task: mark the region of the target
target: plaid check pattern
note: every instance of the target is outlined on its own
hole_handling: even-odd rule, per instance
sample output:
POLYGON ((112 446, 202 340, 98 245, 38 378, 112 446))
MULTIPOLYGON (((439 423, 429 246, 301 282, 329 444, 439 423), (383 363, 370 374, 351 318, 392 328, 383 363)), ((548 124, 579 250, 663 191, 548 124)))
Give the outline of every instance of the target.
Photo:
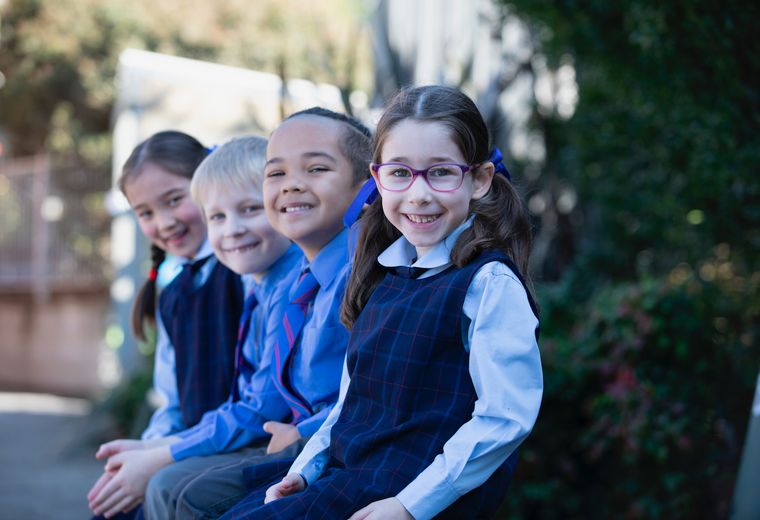
POLYGON ((195 425, 206 411, 214 409, 228 398, 233 379, 234 361, 238 325, 243 305, 243 290, 240 277, 219 262, 213 267, 206 282, 198 287, 194 287, 193 279, 203 264, 208 258, 186 265, 182 272, 162 292, 159 299, 159 312, 175 351, 177 382, 181 409, 184 423, 189 427, 195 425))
MULTIPOLYGON (((492 261, 504 262, 517 273, 517 267, 501 253, 488 251, 462 269, 451 268, 428 279, 408 279, 389 273, 377 288, 351 331, 347 359, 351 382, 340 417, 332 429, 329 462, 326 471, 303 492, 262 506, 260 489, 226 513, 224 519, 255 518, 329 519, 345 518, 373 501, 394 496, 430 464, 456 430, 471 417, 476 396, 468 370, 468 356, 461 339, 461 311, 470 282, 480 266, 492 261)), ((491 518, 505 494, 517 460, 515 452, 483 485, 461 497, 437 518, 491 518)))
POLYGON ((245 360, 244 353, 244 345, 250 329, 252 312, 256 307, 258 303, 255 293, 252 290, 245 300, 241 317, 239 323, 234 358, 234 370, 232 380, 232 387, 230 392, 233 402, 240 400, 240 392, 238 379, 242 372, 251 373, 252 369, 251 365, 245 360))

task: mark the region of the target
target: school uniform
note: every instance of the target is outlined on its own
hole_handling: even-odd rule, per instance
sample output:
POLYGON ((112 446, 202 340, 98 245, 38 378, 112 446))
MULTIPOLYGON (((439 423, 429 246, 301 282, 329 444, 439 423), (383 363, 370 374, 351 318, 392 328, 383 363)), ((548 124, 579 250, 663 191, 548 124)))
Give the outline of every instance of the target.
POLYGON ((161 289, 156 317, 157 335, 154 361, 153 388, 161 404, 153 414, 148 426, 141 436, 144 440, 171 435, 197 423, 204 412, 217 406, 226 398, 231 381, 237 322, 241 312, 244 288, 240 277, 218 262, 210 245, 206 240, 193 260, 169 256, 162 263, 158 272, 157 284, 161 289))
POLYGON ((232 383, 237 328, 243 305, 243 288, 240 276, 219 262, 212 253, 184 265, 182 271, 161 293, 159 300, 159 313, 169 341, 174 348, 176 383, 183 423, 188 426, 196 425, 206 411, 214 409, 226 400, 232 383))
POLYGON ((273 421, 295 424, 303 441, 276 455, 295 457, 308 438, 318 429, 333 407, 338 395, 341 369, 349 334, 339 321, 339 308, 350 268, 346 231, 340 233, 324 247, 310 263, 304 258, 275 288, 266 313, 264 348, 259 367, 241 393, 240 401, 227 403, 205 417, 198 426, 180 434, 181 440, 170 447, 176 462, 160 471, 151 481, 146 501, 155 503, 155 513, 148 518, 216 517, 247 494, 242 468, 273 458, 265 455, 270 435, 263 430, 264 422, 273 421), (311 273, 318 285, 306 310, 305 321, 289 353, 284 353, 278 348, 283 316, 305 272, 311 273), (164 479, 161 474, 176 474, 185 463, 197 473, 200 466, 206 467, 202 475, 189 475, 178 482, 174 475, 164 479), (292 402, 295 397, 305 406, 300 412, 294 409, 292 402), (170 492, 158 497, 159 487, 170 492), (166 482, 154 486, 157 477, 166 482))
MULTIPOLYGON (((179 404, 179 396, 176 382, 174 349, 169 340, 158 310, 155 313, 156 333, 153 372, 153 386, 149 397, 149 401, 158 403, 153 413, 146 428, 141 435, 141 440, 148 440, 167 436, 185 429, 179 404)), ((173 281, 176 276, 182 271, 182 266, 188 261, 174 255, 167 254, 163 262, 159 265, 156 282, 158 294, 173 281)), ((211 252, 210 244, 206 241, 196 256, 207 256, 211 252)))
POLYGON ((260 489, 221 518, 344 518, 372 502, 395 496, 417 520, 432 518, 486 518, 492 515, 504 496, 516 461, 516 449, 534 425, 541 399, 543 384, 537 342, 537 321, 533 305, 512 262, 500 252, 487 251, 462 268, 452 267, 449 255, 457 237, 471 222, 466 221, 421 259, 415 261, 415 249, 402 237, 377 258, 389 270, 352 328, 339 401, 322 428, 310 440, 289 471, 302 474, 309 486, 302 492, 262 506, 260 489), (408 278, 419 269, 428 269, 417 278, 408 278))

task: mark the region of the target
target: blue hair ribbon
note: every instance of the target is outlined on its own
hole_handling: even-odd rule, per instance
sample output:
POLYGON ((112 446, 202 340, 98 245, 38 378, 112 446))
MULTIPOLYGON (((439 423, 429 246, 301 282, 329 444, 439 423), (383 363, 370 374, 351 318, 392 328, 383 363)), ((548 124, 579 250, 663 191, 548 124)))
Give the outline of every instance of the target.
POLYGON ((206 150, 207 154, 209 155, 219 148, 219 145, 215 144, 214 145, 207 147, 206 150))
POLYGON ((349 228, 356 222, 365 204, 370 204, 377 198, 378 192, 374 178, 370 177, 361 188, 346 212, 343 219, 345 226, 349 228))
POLYGON ((507 180, 511 181, 511 174, 503 163, 503 155, 499 148, 495 147, 492 152, 488 160, 493 163, 496 172, 502 174, 507 180))

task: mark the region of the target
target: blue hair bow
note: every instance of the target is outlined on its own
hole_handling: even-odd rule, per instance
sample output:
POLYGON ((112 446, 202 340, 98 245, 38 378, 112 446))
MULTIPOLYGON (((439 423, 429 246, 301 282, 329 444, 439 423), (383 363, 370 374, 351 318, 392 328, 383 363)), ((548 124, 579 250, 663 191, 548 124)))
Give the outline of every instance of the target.
POLYGON ((492 152, 488 160, 494 164, 495 170, 498 173, 502 174, 507 180, 511 181, 511 174, 503 163, 503 155, 499 148, 495 147, 492 152))
POLYGON ((363 208, 364 204, 371 204, 377 197, 379 193, 375 181, 373 177, 370 177, 361 188, 346 212, 343 220, 346 227, 350 228, 357 220, 363 208))
POLYGON ((219 148, 219 145, 215 144, 211 146, 206 148, 206 151, 208 155, 209 155, 219 148))

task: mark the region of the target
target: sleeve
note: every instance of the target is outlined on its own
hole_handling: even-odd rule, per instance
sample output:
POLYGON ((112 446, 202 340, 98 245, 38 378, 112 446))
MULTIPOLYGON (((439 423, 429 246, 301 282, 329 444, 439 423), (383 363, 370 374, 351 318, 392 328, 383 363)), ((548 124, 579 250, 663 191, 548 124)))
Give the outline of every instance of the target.
POLYGON ((270 435, 263 430, 263 422, 272 421, 285 422, 290 414, 290 409, 274 385, 271 375, 271 347, 267 346, 259 370, 255 371, 241 394, 241 400, 235 402, 227 401, 216 409, 205 413, 199 424, 179 434, 180 440, 171 446, 171 454, 176 462, 192 456, 204 456, 235 451, 257 440, 264 439, 270 435))
POLYGON ((328 460, 328 450, 330 442, 331 430, 340 415, 347 390, 350 383, 350 378, 347 371, 345 359, 344 359, 338 400, 332 408, 324 421, 319 428, 310 438, 290 468, 290 473, 300 473, 307 483, 313 482, 321 475, 328 460))
POLYGON ((417 520, 432 518, 464 494, 483 484, 529 434, 536 420, 543 392, 543 382, 540 358, 535 332, 538 322, 530 307, 524 287, 508 267, 500 263, 488 263, 479 270, 468 289, 463 310, 468 325, 466 346, 470 352, 469 369, 477 395, 472 417, 444 444, 442 453, 405 488, 396 497, 417 520))
POLYGON ((145 440, 169 436, 186 428, 181 411, 176 376, 175 351, 161 318, 160 313, 156 311, 156 325, 157 331, 156 348, 154 360, 153 386, 152 390, 160 403, 159 407, 155 410, 146 429, 140 437, 145 440))
POLYGON ((297 428, 301 437, 304 438, 313 435, 321 426, 331 411, 334 406, 333 404, 322 409, 317 413, 297 424, 297 428))

